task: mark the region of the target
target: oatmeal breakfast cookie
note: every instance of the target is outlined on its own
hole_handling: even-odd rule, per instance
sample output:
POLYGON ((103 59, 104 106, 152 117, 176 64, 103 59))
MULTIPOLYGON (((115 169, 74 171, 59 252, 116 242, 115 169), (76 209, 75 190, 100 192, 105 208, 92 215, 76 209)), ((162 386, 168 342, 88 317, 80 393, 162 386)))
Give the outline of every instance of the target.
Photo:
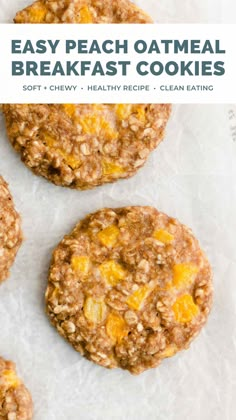
POLYGON ((17 252, 22 242, 21 220, 19 215, 15 209, 14 206, 13 200, 8 188, 8 185, 0 175, 0 283, 7 278, 9 274, 9 270, 14 261, 17 252))
MULTIPOLYGON (((78 104, 74 105, 70 104, 22 105, 3 105, 8 135, 13 146, 21 155, 23 162, 37 174, 43 176, 57 185, 65 186, 78 189, 87 189, 122 178, 128 178, 135 174, 144 164, 150 153, 156 148, 163 138, 166 125, 172 108, 169 104, 134 104, 87 105, 78 104)), ((46 0, 36 2, 17 14, 15 18, 15 23, 148 23, 152 21, 147 15, 128 0, 74 0, 50 1, 46 0)))
POLYGON ((128 207, 117 209, 102 209, 80 221, 71 233, 63 239, 54 252, 49 274, 49 281, 46 293, 46 301, 47 313, 52 323, 63 337, 67 339, 77 351, 90 360, 107 368, 124 368, 135 374, 156 366, 164 359, 187 347, 205 323, 211 306, 212 298, 212 275, 210 265, 197 240, 193 235, 190 229, 164 214, 151 207, 128 207))
POLYGON ((31 396, 28 390, 22 382, 17 376, 15 366, 13 362, 6 361, 0 356, 0 420, 32 420, 33 405, 32 401, 31 396))

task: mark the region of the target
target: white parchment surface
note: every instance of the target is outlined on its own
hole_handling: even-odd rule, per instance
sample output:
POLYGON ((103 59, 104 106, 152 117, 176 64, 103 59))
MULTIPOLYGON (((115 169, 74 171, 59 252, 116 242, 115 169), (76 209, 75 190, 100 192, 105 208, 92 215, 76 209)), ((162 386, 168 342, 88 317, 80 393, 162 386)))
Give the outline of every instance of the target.
MULTIPOLYGON (((159 148, 153 153, 145 167, 134 178, 86 192, 74 191, 57 187, 34 175, 22 164, 7 140, 2 116, 0 118, 0 172, 9 183, 16 205, 22 216, 25 240, 19 252, 9 280, 0 287, 0 354, 15 361, 21 375, 32 393, 35 407, 35 420, 230 420, 236 419, 236 217, 236 106, 179 105, 174 107, 166 138, 159 148), (50 325, 44 313, 44 295, 51 252, 64 235, 69 232, 77 221, 88 213, 104 206, 122 206, 135 204, 153 205, 191 227, 208 255, 214 269, 214 306, 207 325, 189 349, 164 362, 160 367, 135 377, 124 371, 118 370, 108 371, 85 360, 66 343, 50 325)), ((205 0, 145 0, 136 2, 161 22, 235 23, 235 1, 205 0)), ((27 0, 0 0, 0 22, 11 22, 16 10, 27 4, 27 0)))

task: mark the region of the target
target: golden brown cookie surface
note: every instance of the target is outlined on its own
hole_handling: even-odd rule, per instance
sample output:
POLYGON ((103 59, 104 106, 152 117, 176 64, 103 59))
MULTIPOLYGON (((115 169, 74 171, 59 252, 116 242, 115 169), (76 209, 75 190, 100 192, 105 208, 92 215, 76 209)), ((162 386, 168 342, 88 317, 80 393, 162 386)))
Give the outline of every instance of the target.
POLYGON ((33 405, 30 393, 22 382, 17 376, 15 366, 13 362, 7 361, 0 357, 0 420, 31 420, 33 413, 33 405))
MULTIPOLYGON (((171 109, 171 105, 147 105, 143 104, 133 105, 118 104, 114 105, 79 105, 64 104, 66 105, 3 105, 9 139, 14 147, 21 155, 23 162, 37 174, 41 175, 56 184, 78 189, 92 188, 105 183, 113 182, 119 179, 131 177, 143 166, 149 155, 163 139, 166 125, 169 118, 171 109)), ((116 1, 108 0, 103 1, 99 0, 68 0, 66 1, 38 1, 17 14, 15 19, 15 23, 136 23, 147 23, 152 21, 149 17, 132 3, 127 0, 116 1)))
POLYGON ((8 185, 0 175, 0 283, 7 278, 9 274, 9 270, 14 261, 17 252, 22 242, 21 220, 19 215, 15 209, 12 197, 8 189, 8 185))
POLYGON ((118 209, 103 209, 88 216, 78 224, 72 232, 63 239, 54 252, 49 275, 49 282, 46 294, 47 312, 52 323, 74 348, 87 358, 102 366, 109 368, 121 367, 137 374, 149 368, 155 367, 165 358, 173 355, 180 350, 186 348, 205 323, 211 306, 212 294, 212 277, 209 263, 192 232, 184 225, 151 207, 129 207, 118 209))
POLYGON ((9 138, 14 147, 21 155, 23 162, 36 173, 59 185, 80 189, 90 188, 122 178, 127 178, 135 174, 139 168, 143 166, 150 153, 160 142, 164 135, 164 131, 170 112, 170 107, 166 105, 66 105, 3 105, 9 138))
POLYGON ((35 2, 23 10, 18 12, 14 20, 17 23, 81 23, 85 24, 92 23, 152 23, 152 19, 142 10, 140 9, 128 0, 61 0, 57 1, 49 0, 41 0, 35 2))

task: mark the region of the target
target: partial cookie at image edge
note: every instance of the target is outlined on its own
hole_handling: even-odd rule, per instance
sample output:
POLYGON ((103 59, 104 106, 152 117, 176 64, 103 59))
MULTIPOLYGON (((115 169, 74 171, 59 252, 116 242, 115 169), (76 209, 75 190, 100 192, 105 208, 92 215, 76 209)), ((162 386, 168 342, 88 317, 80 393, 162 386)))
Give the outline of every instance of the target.
POLYGON ((19 213, 15 209, 15 208, 12 196, 9 190, 8 185, 0 175, 0 212, 1 216, 0 221, 0 283, 7 279, 9 275, 9 271, 14 261, 19 248, 22 242, 23 238, 21 227, 21 219, 19 213))
POLYGON ((10 361, 5 360, 0 356, 0 418, 3 420, 32 420, 33 416, 33 405, 32 398, 30 393, 16 373, 16 368, 14 363, 10 361))

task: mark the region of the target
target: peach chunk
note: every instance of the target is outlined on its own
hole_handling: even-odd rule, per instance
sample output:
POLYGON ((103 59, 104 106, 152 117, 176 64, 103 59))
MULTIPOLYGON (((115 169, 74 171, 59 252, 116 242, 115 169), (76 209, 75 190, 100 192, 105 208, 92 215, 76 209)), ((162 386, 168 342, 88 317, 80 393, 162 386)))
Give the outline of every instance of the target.
POLYGON ((98 233, 98 235, 97 235, 102 244, 108 247, 112 247, 117 243, 118 237, 120 233, 119 229, 115 225, 111 225, 109 226, 98 233))
POLYGON ((105 304, 103 299, 97 299, 90 297, 88 297, 85 302, 84 307, 84 314, 86 318, 90 321, 94 323, 100 323, 104 320, 106 316, 107 310, 106 304, 105 304))
POLYGON ((21 382, 14 371, 9 369, 10 370, 7 370, 3 371, 3 375, 2 375, 6 383, 9 388, 15 388, 19 386, 21 382))
POLYGON ((129 104, 117 104, 116 107, 116 111, 117 117, 121 120, 128 118, 131 114, 132 110, 132 106, 129 104))
POLYGON ((189 286, 194 281, 195 277, 199 270, 197 266, 191 263, 180 263, 182 264, 178 264, 174 265, 173 270, 173 274, 174 272, 173 278, 172 285, 178 289, 189 286))
POLYGON ((136 310, 140 310, 144 301, 150 292, 150 288, 146 285, 142 286, 131 295, 128 298, 126 302, 130 308, 136 310))
POLYGON ((104 161, 102 162, 103 174, 106 175, 111 175, 116 174, 118 175, 124 173, 124 168, 122 166, 115 164, 111 162, 104 161))
POLYGON ((199 313, 199 309, 197 305, 195 304, 191 295, 187 294, 179 297, 175 302, 172 307, 176 321, 180 323, 184 323, 191 322, 194 317, 199 313))
POLYGON ((74 117, 76 109, 76 106, 73 104, 64 104, 63 107, 66 114, 70 117, 74 117))
POLYGON ((110 313, 107 319, 106 328, 107 333, 110 338, 115 342, 121 342, 123 338, 127 336, 128 334, 128 328, 126 323, 124 319, 119 315, 114 313, 110 313))
POLYGON ((121 281, 125 279, 126 275, 126 273, 122 266, 116 262, 112 260, 102 263, 99 267, 99 269, 102 276, 109 285, 114 286, 120 282, 121 281))
POLYGON ((93 23, 93 18, 91 13, 88 7, 86 6, 85 6, 80 9, 78 23, 84 23, 82 24, 89 23, 93 23))
POLYGON ((44 23, 46 15, 48 11, 48 9, 44 5, 39 2, 31 6, 28 10, 30 21, 32 23, 44 23))
POLYGON ((90 264, 90 260, 88 256, 73 256, 71 260, 72 269, 80 274, 88 275, 90 264))
POLYGON ((160 230, 155 231, 153 235, 154 238, 161 242, 165 244, 169 244, 169 243, 173 242, 174 238, 174 236, 167 231, 163 229, 158 229, 160 230))

